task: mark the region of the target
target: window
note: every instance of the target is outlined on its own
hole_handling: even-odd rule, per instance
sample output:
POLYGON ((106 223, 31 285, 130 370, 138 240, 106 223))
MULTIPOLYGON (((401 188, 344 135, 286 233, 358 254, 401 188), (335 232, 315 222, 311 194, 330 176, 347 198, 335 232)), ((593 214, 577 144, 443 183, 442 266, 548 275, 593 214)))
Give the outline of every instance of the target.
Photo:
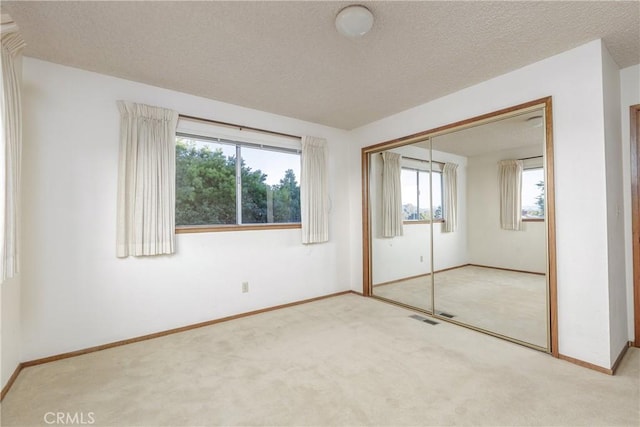
POLYGON ((176 142, 176 226, 213 226, 232 225, 300 223, 300 189, 298 179, 300 175, 300 154, 294 149, 258 145, 219 138, 202 137, 179 133, 176 142))
POLYGON ((405 221, 426 221, 430 220, 432 210, 434 219, 442 219, 442 172, 432 171, 432 187, 433 209, 429 209, 429 171, 407 168, 402 168, 401 175, 402 197, 403 212, 405 221))
POLYGON ((544 168, 531 168, 523 170, 522 177, 522 189, 521 193, 522 201, 522 218, 525 220, 539 220, 544 219, 545 213, 545 199, 544 168))

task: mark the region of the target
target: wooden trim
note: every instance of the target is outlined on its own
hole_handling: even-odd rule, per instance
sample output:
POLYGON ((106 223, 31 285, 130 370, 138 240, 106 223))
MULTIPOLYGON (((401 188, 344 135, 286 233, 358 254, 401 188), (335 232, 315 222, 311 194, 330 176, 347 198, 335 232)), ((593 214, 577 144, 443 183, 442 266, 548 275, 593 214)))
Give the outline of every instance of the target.
POLYGON ((493 269, 501 270, 506 271, 522 273, 545 276, 546 274, 547 273, 542 273, 529 271, 521 270, 506 268, 490 266, 485 265, 473 264, 468 264, 466 265, 477 267, 493 269))
POLYGON ((301 229, 301 223, 281 223, 275 224, 269 223, 271 224, 254 224, 232 225, 214 225, 192 226, 179 226, 175 229, 176 234, 204 233, 209 232, 247 231, 264 230, 301 229))
POLYGON ((628 348, 633 346, 633 341, 628 341, 623 347, 620 351, 618 356, 613 364, 611 368, 606 368, 564 355, 559 354, 558 358, 586 368, 590 369, 610 375, 614 375, 627 352, 628 348))
POLYGON ((444 223, 444 219, 435 219, 433 220, 403 220, 403 225, 413 225, 417 224, 444 223))
POLYGON ((69 358, 107 349, 160 337, 216 324, 267 312, 294 306, 329 298, 353 293, 349 290, 331 294, 293 302, 265 308, 230 316, 189 325, 172 329, 119 341, 65 353, 25 362, 20 365, 24 368, 69 358))
POLYGON ((483 124, 491 120, 498 120, 500 116, 507 116, 516 111, 529 109, 533 110, 539 107, 549 106, 551 102, 551 96, 499 110, 449 124, 387 141, 362 148, 365 153, 376 152, 411 144, 425 140, 450 131, 455 128, 461 128, 459 130, 483 124))
POLYGON ((612 375, 616 375, 615 374, 628 349, 631 345, 631 341, 628 341, 625 345, 621 350, 618 356, 613 364, 611 368, 612 372, 612 375))
POLYGON ((363 272, 363 296, 372 296, 371 258, 370 247, 370 222, 369 207, 370 193, 369 158, 368 154, 364 148, 361 150, 362 194, 362 228, 363 272))
POLYGON ((636 346, 640 346, 640 104, 630 107, 630 132, 631 168, 632 216, 632 250, 633 282, 634 318, 634 341, 636 346))
POLYGON ((14 383, 22 369, 24 368, 24 364, 20 362, 9 379, 7 383, 2 389, 0 393, 0 402, 3 402, 2 401, 14 383))
POLYGON ((613 375, 613 370, 609 368, 606 368, 584 361, 561 354, 558 354, 558 358, 565 361, 572 363, 579 366, 593 370, 610 375, 613 375))
POLYGON ((545 135, 546 139, 545 144, 545 174, 545 199, 546 213, 545 218, 547 226, 548 288, 549 318, 549 345, 552 356, 559 357, 558 333, 557 279, 556 248, 555 196, 553 129, 552 98, 548 96, 545 100, 545 135))

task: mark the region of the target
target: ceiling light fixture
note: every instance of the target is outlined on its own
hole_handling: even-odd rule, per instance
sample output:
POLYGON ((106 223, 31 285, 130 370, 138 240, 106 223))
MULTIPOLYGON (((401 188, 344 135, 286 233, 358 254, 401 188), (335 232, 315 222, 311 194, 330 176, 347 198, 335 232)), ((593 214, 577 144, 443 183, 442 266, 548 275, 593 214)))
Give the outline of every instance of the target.
POLYGON ((370 31, 373 25, 374 18, 372 13, 365 7, 361 5, 351 5, 341 10, 336 16, 335 23, 338 32, 345 36, 353 38, 360 37, 364 35, 370 31))

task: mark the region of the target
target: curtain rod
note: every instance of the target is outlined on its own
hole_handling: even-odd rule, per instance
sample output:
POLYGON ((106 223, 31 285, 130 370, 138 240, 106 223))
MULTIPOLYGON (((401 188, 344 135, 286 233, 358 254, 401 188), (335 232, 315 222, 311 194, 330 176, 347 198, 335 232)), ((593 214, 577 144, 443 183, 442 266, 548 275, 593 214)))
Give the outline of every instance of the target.
POLYGON ((526 160, 538 158, 543 158, 543 157, 541 154, 540 156, 536 156, 523 158, 517 159, 520 160, 526 160))
POLYGON ((281 136, 300 140, 301 136, 294 135, 273 131, 257 128, 242 125, 226 122, 219 121, 208 119, 192 116, 187 115, 179 114, 179 118, 190 120, 216 124, 218 125, 236 128, 239 130, 248 130, 263 133, 281 136))
MULTIPOLYGON (((432 161, 421 159, 405 156, 400 156, 404 159, 406 159, 411 160, 428 163, 430 163, 428 162, 440 164, 443 165, 445 164, 442 162, 437 161, 433 160, 432 161)), ((381 152, 378 154, 382 155, 383 153, 381 152)))

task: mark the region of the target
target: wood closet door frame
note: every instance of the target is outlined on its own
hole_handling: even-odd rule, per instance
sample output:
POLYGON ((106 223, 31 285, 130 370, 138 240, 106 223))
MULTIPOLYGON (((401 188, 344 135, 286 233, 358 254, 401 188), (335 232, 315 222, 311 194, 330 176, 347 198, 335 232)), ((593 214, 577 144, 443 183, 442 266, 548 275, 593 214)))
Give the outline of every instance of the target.
POLYGON ((640 348, 640 104, 630 107, 630 124, 631 132, 630 136, 631 158, 631 178, 632 200, 632 238, 633 254, 632 258, 633 270, 634 308, 634 345, 640 348))

